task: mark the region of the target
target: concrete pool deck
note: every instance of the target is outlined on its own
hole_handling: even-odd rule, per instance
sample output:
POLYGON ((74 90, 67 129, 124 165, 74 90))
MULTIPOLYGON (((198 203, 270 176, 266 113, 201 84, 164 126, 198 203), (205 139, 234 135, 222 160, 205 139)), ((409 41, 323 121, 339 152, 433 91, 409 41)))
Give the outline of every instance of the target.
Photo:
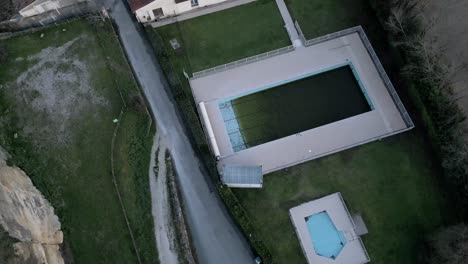
POLYGON ((411 128, 404 120, 361 37, 358 33, 354 32, 315 44, 310 46, 298 48, 283 54, 237 67, 190 79, 190 83, 196 104, 203 102, 209 118, 203 121, 205 127, 211 126, 217 146, 220 152, 218 165, 220 169, 226 164, 254 166, 262 166, 264 174, 327 155, 404 131, 411 128), (332 123, 237 152, 233 150, 219 107, 219 102, 229 100, 278 83, 312 73, 317 73, 343 64, 352 64, 375 110, 332 123))
POLYGON ((360 237, 355 232, 356 227, 340 193, 335 193, 330 195, 302 204, 289 210, 291 220, 295 228, 295 230, 308 263, 315 264, 362 264, 370 261, 369 257, 360 237), (340 253, 335 259, 326 258, 316 254, 309 232, 305 218, 324 211, 326 211, 338 231, 342 231, 347 241, 340 253))

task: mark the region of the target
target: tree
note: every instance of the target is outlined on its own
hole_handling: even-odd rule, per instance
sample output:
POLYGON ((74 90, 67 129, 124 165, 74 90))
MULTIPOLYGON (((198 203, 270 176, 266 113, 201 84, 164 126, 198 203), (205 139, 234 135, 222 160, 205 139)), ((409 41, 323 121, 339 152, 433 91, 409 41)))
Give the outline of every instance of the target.
POLYGON ((422 264, 463 264, 468 263, 468 226, 464 224, 455 225, 440 229, 430 236, 427 245, 427 247, 420 259, 422 264))

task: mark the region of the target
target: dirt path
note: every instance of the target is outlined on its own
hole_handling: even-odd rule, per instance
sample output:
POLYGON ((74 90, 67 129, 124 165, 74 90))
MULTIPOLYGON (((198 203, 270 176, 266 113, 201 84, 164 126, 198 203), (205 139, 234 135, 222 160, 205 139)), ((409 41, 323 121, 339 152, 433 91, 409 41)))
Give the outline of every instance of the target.
POLYGON ((159 256, 160 263, 169 264, 177 264, 178 260, 175 243, 174 227, 170 218, 170 207, 168 197, 168 193, 166 181, 167 179, 167 171, 165 161, 165 155, 167 148, 164 139, 157 133, 154 140, 149 175, 152 200, 152 211, 155 228, 155 234, 159 256))

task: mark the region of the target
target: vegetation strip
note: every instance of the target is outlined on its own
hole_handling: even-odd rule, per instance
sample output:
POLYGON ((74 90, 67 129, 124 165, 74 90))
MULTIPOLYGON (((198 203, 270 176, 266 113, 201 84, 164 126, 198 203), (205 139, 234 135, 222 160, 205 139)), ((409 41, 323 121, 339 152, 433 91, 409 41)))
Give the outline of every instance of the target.
POLYGON ((115 174, 114 161, 115 137, 116 138, 120 125, 120 121, 121 121, 125 110, 125 106, 124 106, 121 111, 118 117, 118 120, 116 124, 112 138, 111 145, 111 169, 114 187, 122 210, 122 213, 125 219, 126 225, 130 234, 135 253, 140 264, 142 263, 138 249, 135 240, 125 208, 124 204, 123 204, 117 181, 115 174))
POLYGON ((177 177, 176 172, 175 166, 172 160, 170 153, 166 150, 165 158, 166 164, 167 170, 166 168, 167 177, 166 182, 168 193, 168 198, 171 211, 171 217, 174 221, 174 226, 179 263, 195 264, 196 262, 194 252, 195 252, 192 246, 190 235, 188 231, 188 227, 185 222, 185 218, 183 212, 183 205, 180 194, 176 177, 177 177))

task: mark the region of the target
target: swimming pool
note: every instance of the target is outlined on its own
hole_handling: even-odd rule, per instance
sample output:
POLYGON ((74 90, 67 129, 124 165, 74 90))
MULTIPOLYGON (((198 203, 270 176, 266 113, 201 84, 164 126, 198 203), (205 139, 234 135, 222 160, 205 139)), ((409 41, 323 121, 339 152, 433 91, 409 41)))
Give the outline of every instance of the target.
POLYGON ((236 152, 332 123, 374 110, 373 105, 352 64, 347 63, 335 66, 329 69, 300 76, 250 91, 246 94, 236 97, 228 97, 217 102, 234 152, 236 152))
POLYGON ((344 247, 346 245, 347 241, 342 232, 337 229, 326 211, 318 213, 305 218, 309 234, 311 238, 315 252, 319 255, 328 258, 335 259, 339 254, 344 247))

